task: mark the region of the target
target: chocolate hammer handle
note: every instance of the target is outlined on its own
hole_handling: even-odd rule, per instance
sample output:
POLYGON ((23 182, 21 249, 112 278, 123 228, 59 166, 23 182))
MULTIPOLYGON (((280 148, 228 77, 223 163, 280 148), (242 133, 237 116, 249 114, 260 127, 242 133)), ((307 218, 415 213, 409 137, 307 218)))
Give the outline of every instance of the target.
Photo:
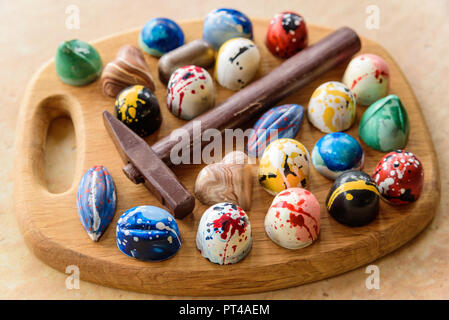
POLYGON ((193 211, 195 203, 195 199, 177 178, 173 172, 158 157, 147 143, 119 120, 108 112, 104 111, 103 116, 105 127, 122 159, 127 164, 123 170, 129 179, 135 183, 143 183, 147 189, 151 191, 156 198, 174 214, 176 218, 182 218, 193 211))
MULTIPOLYGON (((361 44, 359 37, 353 30, 344 26, 313 45, 301 51, 281 64, 269 73, 233 95, 220 105, 197 117, 194 121, 201 121, 201 133, 210 128, 214 128, 222 131, 227 128, 236 128, 249 121, 266 110, 273 105, 311 82, 337 65, 347 60, 360 50, 361 44)), ((170 158, 170 151, 178 142, 169 135, 155 143, 152 147, 153 151, 168 165, 172 165, 170 158)), ((193 120, 180 128, 187 130, 190 136, 190 144, 193 144, 193 120)))

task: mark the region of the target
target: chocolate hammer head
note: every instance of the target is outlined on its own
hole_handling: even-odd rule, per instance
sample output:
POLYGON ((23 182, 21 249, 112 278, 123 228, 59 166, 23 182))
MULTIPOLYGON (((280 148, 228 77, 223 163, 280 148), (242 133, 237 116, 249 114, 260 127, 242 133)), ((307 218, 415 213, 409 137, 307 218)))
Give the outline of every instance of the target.
POLYGON ((195 199, 186 189, 174 174, 154 152, 146 142, 125 125, 108 112, 104 110, 103 117, 105 126, 119 153, 122 159, 126 165, 123 170, 127 177, 136 184, 141 183, 156 196, 161 203, 165 206, 174 214, 176 218, 182 218, 193 211, 195 203, 195 199))

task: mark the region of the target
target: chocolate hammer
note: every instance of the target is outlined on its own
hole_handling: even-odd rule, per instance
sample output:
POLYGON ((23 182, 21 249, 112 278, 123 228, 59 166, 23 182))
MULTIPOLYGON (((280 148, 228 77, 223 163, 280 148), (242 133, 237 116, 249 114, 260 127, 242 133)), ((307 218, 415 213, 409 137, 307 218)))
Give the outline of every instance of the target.
MULTIPOLYGON (((186 139, 192 152, 192 144, 195 139, 193 132, 193 121, 201 121, 201 135, 205 130, 214 128, 222 131, 227 128, 234 128, 238 127, 264 112, 274 104, 305 86, 337 65, 348 60, 361 49, 361 43, 359 37, 353 30, 347 27, 343 27, 314 44, 304 49, 284 62, 268 74, 236 93, 220 105, 201 115, 181 127, 188 132, 190 139, 186 139)), ((157 196, 159 200, 169 208, 174 213, 176 217, 181 218, 190 213, 194 207, 194 198, 181 184, 173 173, 166 165, 173 165, 170 159, 170 152, 173 147, 181 142, 172 138, 168 135, 149 147, 144 140, 135 134, 117 119, 105 111, 104 116, 106 127, 123 159, 127 165, 123 170, 129 179, 136 183, 144 182, 145 186, 157 196), (121 136, 122 132, 126 133, 126 138, 121 136), (140 155, 143 149, 144 157, 140 155), (169 185, 165 184, 169 180, 169 185)))
POLYGON ((182 218, 192 212, 194 208, 195 202, 194 198, 179 181, 175 175, 160 159, 146 142, 119 120, 108 112, 104 110, 103 115, 105 126, 117 149, 123 161, 127 164, 123 169, 126 176, 132 181, 137 184, 144 183, 145 187, 151 191, 163 205, 167 207, 177 218, 182 218))

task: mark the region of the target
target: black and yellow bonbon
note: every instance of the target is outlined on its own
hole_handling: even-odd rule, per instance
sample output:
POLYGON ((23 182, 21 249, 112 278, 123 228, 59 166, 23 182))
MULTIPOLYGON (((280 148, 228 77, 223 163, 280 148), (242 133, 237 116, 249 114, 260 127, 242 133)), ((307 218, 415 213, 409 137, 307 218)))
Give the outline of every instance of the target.
POLYGON ((331 188, 327 197, 326 204, 327 209, 331 216, 340 223, 353 227, 362 226, 370 223, 377 217, 379 210, 379 192, 375 183, 368 174, 356 170, 352 170, 344 173, 337 178, 331 188))
POLYGON ((151 90, 141 85, 133 85, 122 90, 117 96, 115 105, 116 117, 141 137, 147 136, 153 133, 160 127, 162 120, 159 104, 155 95, 151 91, 151 90))

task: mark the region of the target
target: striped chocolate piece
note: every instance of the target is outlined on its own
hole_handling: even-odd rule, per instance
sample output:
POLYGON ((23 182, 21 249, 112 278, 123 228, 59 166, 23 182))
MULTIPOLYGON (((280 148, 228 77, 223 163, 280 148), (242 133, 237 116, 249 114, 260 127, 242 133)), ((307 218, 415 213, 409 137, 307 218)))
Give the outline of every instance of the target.
POLYGON ((106 95, 115 98, 119 92, 129 86, 138 84, 143 85, 153 92, 155 91, 155 85, 148 66, 142 53, 137 47, 130 45, 125 45, 119 49, 115 60, 107 64, 104 69, 101 77, 101 81, 103 92, 106 95))

